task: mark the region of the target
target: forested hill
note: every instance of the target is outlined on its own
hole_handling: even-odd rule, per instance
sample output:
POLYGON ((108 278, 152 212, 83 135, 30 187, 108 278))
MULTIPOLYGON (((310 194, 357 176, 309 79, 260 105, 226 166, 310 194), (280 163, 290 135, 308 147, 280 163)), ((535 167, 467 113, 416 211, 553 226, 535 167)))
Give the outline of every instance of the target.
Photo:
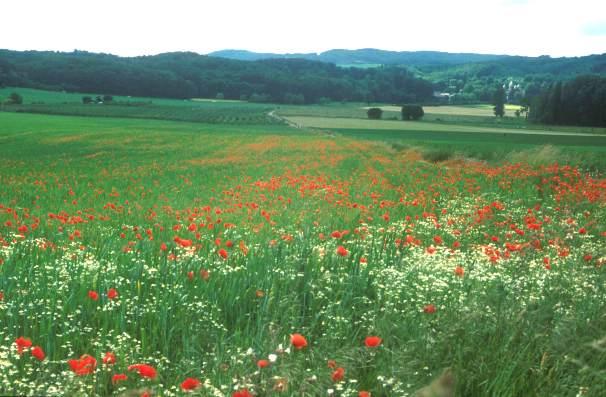
POLYGON ((426 51, 412 52, 395 52, 370 49, 360 50, 333 50, 318 54, 267 54, 236 50, 227 50, 215 52, 208 55, 245 60, 281 58, 282 59, 303 58, 332 63, 343 66, 354 66, 365 68, 387 65, 391 66, 402 65, 414 72, 416 76, 433 82, 435 90, 450 94, 450 103, 471 103, 491 101, 496 85, 504 85, 508 87, 508 101, 517 103, 524 98, 532 98, 549 89, 554 82, 572 80, 578 76, 592 74, 606 76, 606 54, 577 57, 566 57, 554 58, 547 56, 533 57, 498 55, 462 54, 426 51))
POLYGON ((68 53, 52 52, 0 50, 0 86, 14 86, 107 94, 177 98, 202 97, 206 98, 245 99, 261 102, 300 103, 313 103, 325 100, 346 101, 374 101, 395 103, 410 102, 421 102, 431 99, 434 87, 432 83, 416 77, 405 68, 397 67, 372 68, 368 69, 338 67, 334 64, 298 59, 276 59, 248 62, 207 56, 186 52, 168 53, 152 56, 126 57, 77 51, 68 53))
POLYGON ((447 72, 457 72, 464 71, 470 74, 490 75, 494 76, 536 74, 566 75, 582 73, 606 73, 606 54, 577 57, 564 57, 554 58, 547 56, 534 57, 467 53, 452 53, 433 51, 388 51, 376 49, 370 49, 348 50, 336 49, 320 53, 295 53, 289 54, 259 53, 242 50, 223 50, 209 53, 208 56, 249 61, 267 59, 304 59, 332 63, 343 66, 359 66, 363 67, 383 65, 413 67, 425 73, 438 71, 447 72))
POLYGON ((295 53, 289 54, 259 53, 242 50, 226 50, 216 51, 208 54, 209 56, 250 61, 264 59, 289 59, 296 58, 351 66, 386 65, 429 66, 458 65, 462 64, 496 60, 505 58, 509 56, 501 55, 458 53, 451 53, 435 51, 389 51, 369 48, 355 50, 335 49, 320 53, 295 53))

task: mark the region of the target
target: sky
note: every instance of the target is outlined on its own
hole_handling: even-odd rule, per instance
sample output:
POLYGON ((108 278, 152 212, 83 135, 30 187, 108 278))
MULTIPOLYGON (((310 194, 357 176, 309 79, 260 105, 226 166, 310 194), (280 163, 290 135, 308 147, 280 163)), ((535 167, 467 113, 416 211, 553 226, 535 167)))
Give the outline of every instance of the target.
POLYGON ((431 50, 435 51, 522 55, 576 56, 606 53, 606 0, 413 0, 169 0, 15 0, 2 2, 0 48, 18 50, 88 51, 109 53, 125 56, 148 55, 176 51, 191 51, 203 54, 222 49, 242 49, 260 52, 290 53, 297 52, 320 52, 336 48, 348 49, 371 48, 399 51, 431 50))

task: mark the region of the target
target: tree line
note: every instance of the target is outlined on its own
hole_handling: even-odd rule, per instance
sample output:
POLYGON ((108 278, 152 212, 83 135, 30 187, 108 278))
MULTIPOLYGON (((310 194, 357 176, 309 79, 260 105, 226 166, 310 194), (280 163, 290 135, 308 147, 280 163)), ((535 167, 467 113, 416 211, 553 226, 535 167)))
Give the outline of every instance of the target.
POLYGON ((353 101, 397 103, 430 101, 433 94, 433 86, 431 82, 416 77, 403 67, 359 68, 342 68, 332 64, 299 59, 275 59, 250 62, 210 57, 188 52, 168 53, 152 56, 126 57, 77 51, 69 53, 53 52, 0 50, 0 86, 15 86, 76 92, 102 92, 115 95, 178 98, 210 98, 239 99, 261 102, 292 103, 316 103, 324 101, 353 101))
POLYGON ((529 119, 534 122, 549 124, 592 126, 606 126, 606 79, 595 75, 585 75, 566 82, 559 82, 552 84, 550 88, 544 91, 533 99, 530 109, 529 119))

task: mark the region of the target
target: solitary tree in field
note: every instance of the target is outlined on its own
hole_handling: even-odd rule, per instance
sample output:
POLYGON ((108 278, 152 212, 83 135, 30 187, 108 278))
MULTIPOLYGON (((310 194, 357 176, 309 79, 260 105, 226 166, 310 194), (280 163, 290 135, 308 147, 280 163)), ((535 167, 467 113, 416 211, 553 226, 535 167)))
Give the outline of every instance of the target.
POLYGON ((403 105, 401 109, 402 120, 417 120, 421 119, 424 115, 424 111, 421 105, 403 105))
POLYGON ((21 95, 15 92, 14 92, 10 94, 8 99, 7 102, 9 104, 21 104, 23 103, 23 99, 21 95))
POLYGON ((369 108, 367 112, 367 115, 369 119, 381 119, 382 115, 383 112, 381 108, 369 108))
POLYGON ((495 92, 493 96, 493 102, 494 108, 493 108, 495 116, 499 117, 503 117, 505 113, 505 109, 506 95, 505 89, 500 85, 495 92))

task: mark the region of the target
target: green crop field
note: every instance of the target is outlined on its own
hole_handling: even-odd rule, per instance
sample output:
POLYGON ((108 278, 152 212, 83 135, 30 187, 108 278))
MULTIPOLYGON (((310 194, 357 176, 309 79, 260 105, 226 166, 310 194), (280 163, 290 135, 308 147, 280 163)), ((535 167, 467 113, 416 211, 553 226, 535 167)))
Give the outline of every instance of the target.
POLYGON ((42 91, 41 90, 5 88, 0 90, 0 104, 3 96, 7 97, 12 92, 20 93, 24 99, 24 104, 19 106, 5 105, 2 110, 11 112, 85 116, 154 119, 209 123, 234 124, 272 124, 279 123, 278 119, 267 116, 274 106, 263 104, 254 104, 237 101, 211 100, 206 101, 153 98, 144 98, 116 96, 111 102, 82 104, 82 96, 96 97, 98 95, 42 91))
POLYGON ((471 121, 452 122, 367 121, 361 104, 285 106, 239 102, 162 100, 114 98, 115 105, 82 105, 81 95, 21 90, 25 104, 4 106, 0 119, 0 395, 99 396, 155 395, 160 396, 428 396, 416 392, 427 386, 460 396, 601 396, 606 388, 606 137, 601 129, 563 127, 551 129, 524 124, 489 126, 471 121))

